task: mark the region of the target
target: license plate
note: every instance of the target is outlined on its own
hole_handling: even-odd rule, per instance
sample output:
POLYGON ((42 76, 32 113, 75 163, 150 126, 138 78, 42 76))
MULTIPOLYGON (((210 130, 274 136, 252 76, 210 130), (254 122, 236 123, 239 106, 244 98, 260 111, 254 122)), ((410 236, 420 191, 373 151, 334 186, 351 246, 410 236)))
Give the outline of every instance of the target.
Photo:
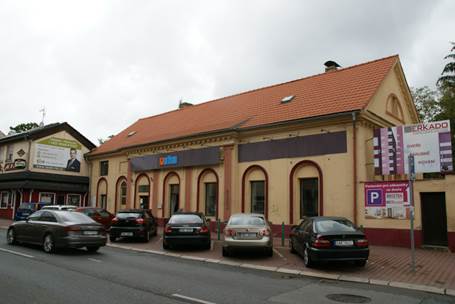
POLYGON ((119 235, 122 236, 133 236, 133 232, 123 232, 119 235))
POLYGON ((335 245, 338 246, 353 246, 353 241, 351 240, 344 240, 342 241, 335 241, 335 245))
POLYGON ((240 237, 246 239, 251 239, 256 238, 257 234, 256 236, 256 233, 242 233, 241 232, 240 237))
POLYGON ((179 232, 189 233, 193 232, 193 229, 191 228, 181 228, 180 227, 179 232))
POLYGON ((98 231, 83 231, 83 234, 86 235, 98 235, 98 231))

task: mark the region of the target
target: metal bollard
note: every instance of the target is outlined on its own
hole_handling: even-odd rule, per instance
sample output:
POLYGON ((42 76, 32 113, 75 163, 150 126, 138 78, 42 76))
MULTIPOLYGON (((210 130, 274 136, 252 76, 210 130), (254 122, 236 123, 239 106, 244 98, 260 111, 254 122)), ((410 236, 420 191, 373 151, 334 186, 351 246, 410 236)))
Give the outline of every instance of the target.
POLYGON ((282 222, 281 229, 281 246, 284 247, 285 241, 285 226, 284 222, 282 222))
POLYGON ((217 239, 220 240, 220 227, 221 229, 220 219, 217 219, 217 239))

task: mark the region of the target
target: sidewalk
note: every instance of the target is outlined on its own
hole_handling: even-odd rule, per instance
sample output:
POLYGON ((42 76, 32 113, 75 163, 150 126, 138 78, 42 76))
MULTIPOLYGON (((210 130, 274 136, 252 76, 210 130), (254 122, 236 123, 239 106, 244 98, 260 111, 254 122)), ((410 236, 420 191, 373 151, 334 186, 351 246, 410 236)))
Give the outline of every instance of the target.
MULTIPOLYGON (((363 268, 356 267, 348 263, 339 263, 324 265, 311 269, 304 267, 302 258, 290 253, 286 240, 285 247, 281 247, 281 239, 275 239, 275 255, 271 258, 248 254, 228 258, 222 257, 221 250, 222 242, 216 240, 217 235, 212 233, 213 245, 211 250, 174 250, 166 251, 162 249, 161 233, 159 232, 157 237, 153 237, 150 242, 144 243, 133 241, 120 241, 108 244, 109 246, 178 257, 182 258, 256 269, 282 272, 291 275, 302 275, 328 279, 351 281, 413 289, 455 296, 455 254, 451 253, 425 249, 416 249, 416 273, 412 272, 410 266, 410 250, 406 248, 377 246, 370 246, 370 257, 367 265, 363 268)), ((0 228, 8 226, 11 221, 0 220, 0 228)))

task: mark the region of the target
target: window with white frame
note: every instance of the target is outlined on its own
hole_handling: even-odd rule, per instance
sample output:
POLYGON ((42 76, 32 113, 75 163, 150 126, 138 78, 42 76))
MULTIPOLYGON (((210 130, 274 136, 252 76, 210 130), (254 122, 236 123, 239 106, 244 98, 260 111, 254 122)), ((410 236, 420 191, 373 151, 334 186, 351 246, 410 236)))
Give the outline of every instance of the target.
POLYGON ((4 147, 5 146, 0 146, 0 163, 3 163, 5 150, 4 147))
POLYGON ((3 191, 1 192, 0 193, 0 209, 4 209, 8 208, 8 206, 10 202, 10 193, 7 191, 3 191))
POLYGON ((7 151, 6 158, 6 162, 12 162, 13 160, 14 149, 13 145, 8 145, 6 149, 7 151))
POLYGON ((69 205, 80 206, 81 202, 81 195, 79 194, 68 194, 67 199, 67 204, 69 205))
POLYGON ((40 192, 39 196, 40 198, 39 200, 41 203, 50 204, 52 205, 55 204, 55 193, 44 192, 40 192))

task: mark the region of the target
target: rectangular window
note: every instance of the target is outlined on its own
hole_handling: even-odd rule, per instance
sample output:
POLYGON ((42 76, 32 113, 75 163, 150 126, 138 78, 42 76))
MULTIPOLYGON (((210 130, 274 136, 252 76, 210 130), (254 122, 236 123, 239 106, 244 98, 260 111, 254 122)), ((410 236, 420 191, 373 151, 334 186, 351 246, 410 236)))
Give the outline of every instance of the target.
POLYGON ((311 217, 312 216, 318 216, 318 208, 319 204, 318 203, 319 199, 318 192, 318 178, 304 178, 299 180, 300 182, 300 218, 307 216, 311 217))
POLYGON ((121 185, 121 189, 120 193, 121 191, 120 197, 121 203, 122 205, 126 205, 127 191, 127 186, 125 182, 124 181, 121 185))
POLYGON ((12 162, 13 160, 13 153, 14 155, 13 149, 14 149, 13 145, 8 145, 6 149, 7 149, 6 160, 6 162, 12 162))
POLYGON ((51 205, 55 204, 55 193, 40 192, 39 195, 39 202, 41 202, 47 204, 51 204, 51 205))
POLYGON ((4 146, 0 146, 0 163, 3 163, 5 150, 4 146))
POLYGON ((109 162, 107 161, 100 161, 100 176, 107 176, 108 174, 109 162))
POLYGON ((100 197, 100 208, 106 209, 107 205, 107 195, 105 194, 101 194, 100 197))
POLYGON ((67 204, 69 205, 80 206, 81 200, 81 195, 79 194, 68 194, 67 199, 67 204))
POLYGON ((217 190, 217 183, 205 183, 205 215, 208 216, 215 216, 216 214, 216 210, 217 190))
POLYGON ((10 199, 10 197, 9 192, 5 191, 4 191, 0 193, 0 209, 4 209, 8 208, 9 203, 10 199))
POLYGON ((265 200, 265 182, 263 181, 251 181, 251 212, 254 213, 264 214, 265 200))
POLYGON ((138 192, 144 192, 148 193, 150 188, 150 186, 148 185, 139 185, 138 188, 138 192))

